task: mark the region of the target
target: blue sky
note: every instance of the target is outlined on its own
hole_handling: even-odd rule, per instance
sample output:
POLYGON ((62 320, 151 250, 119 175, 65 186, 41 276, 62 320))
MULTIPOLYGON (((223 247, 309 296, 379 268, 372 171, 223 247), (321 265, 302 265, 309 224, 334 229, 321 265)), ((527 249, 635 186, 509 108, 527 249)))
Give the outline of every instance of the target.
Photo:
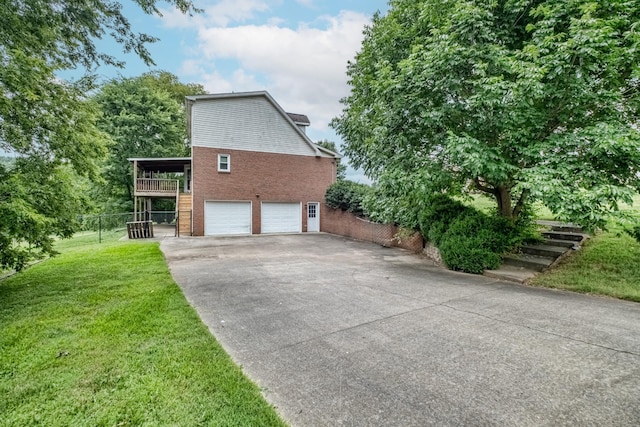
MULTIPOLYGON (((328 126, 329 121, 342 110, 338 100, 348 94, 346 66, 360 48, 363 28, 368 24, 376 10, 384 14, 388 8, 387 0, 195 0, 195 5, 205 12, 192 17, 185 16, 159 2, 163 14, 162 18, 144 15, 135 4, 125 2, 124 10, 135 31, 148 33, 161 39, 149 48, 157 66, 149 68, 133 55, 124 55, 115 43, 106 39, 100 42, 100 47, 113 55, 126 61, 126 69, 103 67, 96 71, 104 79, 120 76, 136 76, 153 69, 166 70, 175 74, 184 82, 202 83, 209 93, 267 90, 286 111, 306 114, 312 121, 308 133, 312 140, 328 139, 340 143, 339 139, 328 126)), ((349 178, 360 179, 351 170, 349 178)))

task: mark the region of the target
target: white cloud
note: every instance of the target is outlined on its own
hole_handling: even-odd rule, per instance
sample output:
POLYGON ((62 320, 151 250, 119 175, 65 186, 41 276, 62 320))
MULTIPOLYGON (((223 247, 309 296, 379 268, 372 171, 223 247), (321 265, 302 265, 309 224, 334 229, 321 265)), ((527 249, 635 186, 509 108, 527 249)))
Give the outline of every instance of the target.
POLYGON ((200 26, 198 40, 200 58, 192 58, 183 65, 183 69, 194 69, 194 60, 204 70, 219 68, 215 64, 230 62, 236 65, 235 71, 224 78, 217 73, 214 79, 209 75, 204 83, 206 90, 219 93, 224 86, 236 91, 267 89, 286 110, 306 114, 311 118, 313 130, 326 131, 328 122, 341 111, 339 99, 348 94, 346 71, 347 61, 353 58, 361 44, 363 27, 369 23, 369 17, 359 13, 343 11, 336 16, 323 16, 317 21, 323 24, 321 29, 303 23, 294 29, 278 26, 273 20, 269 24, 226 27, 210 23, 200 26))
POLYGON ((264 0, 222 0, 210 5, 197 5, 205 12, 190 17, 181 13, 178 9, 162 10, 163 18, 163 24, 169 28, 187 28, 200 27, 210 25, 220 26, 224 27, 233 22, 242 22, 254 18, 257 13, 269 10, 269 3, 264 0))
POLYGON ((201 65, 199 60, 193 59, 188 60, 184 61, 178 71, 178 74, 188 76, 196 76, 203 73, 203 69, 201 65))

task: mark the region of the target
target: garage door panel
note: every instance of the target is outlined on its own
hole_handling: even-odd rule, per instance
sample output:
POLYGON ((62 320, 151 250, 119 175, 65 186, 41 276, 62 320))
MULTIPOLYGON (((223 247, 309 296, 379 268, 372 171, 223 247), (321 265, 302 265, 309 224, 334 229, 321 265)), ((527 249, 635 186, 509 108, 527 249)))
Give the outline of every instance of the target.
POLYGON ((301 232, 301 208, 300 203, 287 203, 263 202, 261 218, 262 225, 261 230, 262 233, 296 233, 301 232))
POLYGON ((224 235, 251 234, 251 202, 235 202, 207 201, 205 204, 205 235, 224 235))

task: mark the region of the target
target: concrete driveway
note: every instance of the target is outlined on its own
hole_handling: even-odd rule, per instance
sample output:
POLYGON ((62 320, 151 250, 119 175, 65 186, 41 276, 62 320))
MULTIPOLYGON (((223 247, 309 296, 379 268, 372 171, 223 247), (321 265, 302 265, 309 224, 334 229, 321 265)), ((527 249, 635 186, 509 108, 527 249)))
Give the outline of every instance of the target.
POLYGON ((220 238, 169 238, 161 244, 174 277, 197 312, 230 355, 263 390, 266 397, 292 426, 549 425, 640 425, 640 304, 516 285, 484 277, 451 272, 434 266, 428 260, 399 249, 391 249, 325 234, 220 238))

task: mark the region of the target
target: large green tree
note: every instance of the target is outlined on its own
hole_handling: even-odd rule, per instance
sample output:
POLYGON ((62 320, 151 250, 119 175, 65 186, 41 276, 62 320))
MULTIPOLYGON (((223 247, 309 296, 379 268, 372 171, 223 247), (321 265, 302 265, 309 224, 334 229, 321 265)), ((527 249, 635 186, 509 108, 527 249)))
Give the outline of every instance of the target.
MULTIPOLYGON (((92 177, 97 175, 99 161, 106 151, 107 135, 95 126, 100 110, 84 95, 96 86, 91 75, 102 63, 121 67, 125 64, 114 56, 101 51, 96 44, 104 37, 112 38, 127 52, 135 53, 150 65, 152 61, 146 46, 156 38, 134 32, 129 21, 122 13, 121 2, 113 0, 0 0, 0 150, 18 159, 13 165, 0 165, 0 267, 20 267, 32 257, 52 252, 52 236, 69 237, 74 229, 73 213, 78 212, 82 199, 76 188, 76 174, 92 177), (86 70, 87 76, 71 83, 58 78, 63 70, 86 70)), ((191 0, 166 0, 184 13, 195 12, 191 0)), ((146 13, 159 14, 155 0, 134 0, 146 13)))
POLYGON ((146 73, 139 77, 114 79, 106 83, 95 96, 95 100, 103 113, 98 123, 99 128, 109 135, 113 141, 109 146, 109 152, 103 170, 103 175, 105 182, 103 195, 108 203, 109 209, 122 209, 126 211, 132 207, 133 191, 133 183, 131 165, 127 159, 137 157, 180 157, 190 155, 187 141, 184 105, 184 96, 205 93, 204 88, 198 84, 182 84, 173 74, 166 72, 146 73))
POLYGON ((454 194, 480 190, 494 198, 500 215, 515 221, 530 201, 541 200, 561 218, 577 221, 588 227, 603 226, 608 214, 617 210, 618 201, 631 202, 631 196, 639 189, 640 159, 639 111, 640 99, 640 0, 562 0, 392 0, 387 16, 375 16, 372 25, 366 29, 361 50, 347 68, 352 93, 342 100, 345 109, 332 123, 345 142, 343 149, 356 167, 361 167, 384 187, 381 209, 398 215, 389 205, 398 207, 412 199, 425 199, 414 193, 446 192, 454 194), (409 190, 395 199, 393 188, 403 182, 412 182, 409 190))

